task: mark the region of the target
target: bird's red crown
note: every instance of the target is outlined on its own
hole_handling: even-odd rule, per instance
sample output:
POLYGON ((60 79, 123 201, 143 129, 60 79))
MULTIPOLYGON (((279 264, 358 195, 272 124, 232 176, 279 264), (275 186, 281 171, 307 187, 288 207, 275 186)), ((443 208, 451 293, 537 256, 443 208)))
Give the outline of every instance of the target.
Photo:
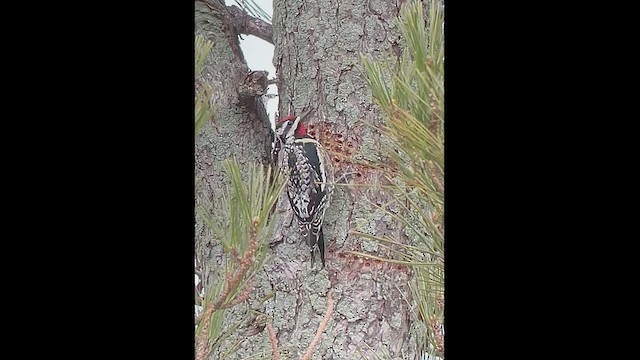
MULTIPOLYGON (((307 131, 306 128, 302 122, 299 122, 295 134, 299 137, 303 137, 307 135, 307 131)), ((279 124, 283 123, 287 121, 293 121, 297 118, 296 117, 295 115, 288 115, 278 120, 277 124, 279 124)))

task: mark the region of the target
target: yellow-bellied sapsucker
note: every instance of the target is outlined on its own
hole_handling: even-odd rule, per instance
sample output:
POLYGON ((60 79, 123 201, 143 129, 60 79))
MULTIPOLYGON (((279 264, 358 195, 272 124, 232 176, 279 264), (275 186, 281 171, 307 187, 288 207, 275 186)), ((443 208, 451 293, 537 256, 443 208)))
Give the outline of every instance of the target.
POLYGON ((281 151, 276 155, 279 167, 290 175, 286 187, 288 197, 302 234, 311 250, 312 268, 315 260, 315 254, 318 250, 324 268, 325 262, 325 249, 324 236, 322 227, 325 211, 329 204, 333 186, 333 174, 330 159, 323 147, 317 140, 308 135, 303 122, 308 112, 300 116, 289 115, 278 120, 276 124, 276 146, 281 146, 281 151))

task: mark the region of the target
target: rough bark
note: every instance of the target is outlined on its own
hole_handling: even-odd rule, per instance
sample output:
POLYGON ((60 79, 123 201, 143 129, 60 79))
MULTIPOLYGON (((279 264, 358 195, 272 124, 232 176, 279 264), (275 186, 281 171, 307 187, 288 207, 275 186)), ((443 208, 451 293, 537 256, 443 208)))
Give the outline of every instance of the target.
POLYGON ((392 359, 413 359, 418 357, 410 340, 408 269, 354 257, 344 252, 350 250, 383 255, 377 243, 349 235, 349 230, 358 228, 379 236, 400 234, 401 228, 387 215, 374 209, 366 200, 381 204, 387 201, 381 192, 367 185, 385 184, 380 172, 357 164, 363 157, 377 154, 382 138, 366 124, 380 124, 380 114, 361 75, 359 54, 363 53, 386 62, 397 62, 400 54, 400 35, 395 21, 401 6, 394 0, 349 1, 329 0, 284 0, 275 2, 273 20, 275 51, 274 58, 279 84, 280 113, 300 112, 310 109, 316 109, 312 132, 327 148, 335 152, 333 162, 337 178, 346 173, 349 182, 361 187, 337 187, 325 221, 325 234, 327 245, 327 268, 316 273, 307 271, 308 263, 299 263, 298 258, 303 257, 308 262, 306 247, 298 241, 289 241, 297 236, 285 230, 285 241, 275 249, 275 260, 267 265, 278 300, 291 305, 293 311, 274 306, 272 310, 280 344, 308 344, 324 313, 328 289, 333 287, 335 295, 335 310, 320 344, 314 352, 313 359, 371 359, 388 353, 392 359), (297 257, 289 256, 289 247, 303 248, 297 257))
MULTIPOLYGON (((237 34, 226 9, 217 0, 207 3, 195 1, 195 31, 214 43, 213 47, 198 80, 211 86, 211 103, 214 116, 195 138, 196 207, 208 208, 221 196, 223 188, 229 183, 223 163, 226 159, 235 158, 242 164, 269 162, 273 133, 260 94, 260 89, 266 90, 266 78, 259 73, 249 71, 240 48, 237 34)), ((196 253, 206 272, 202 273, 203 283, 208 284, 209 275, 217 269, 220 242, 210 232, 200 219, 196 217, 196 253)))
MULTIPOLYGON (((325 220, 324 230, 327 247, 327 265, 325 269, 311 269, 309 249, 299 235, 295 222, 289 227, 292 215, 284 193, 275 212, 280 216, 271 244, 270 258, 253 282, 254 288, 248 301, 226 311, 223 328, 230 333, 210 358, 216 359, 232 349, 231 359, 272 358, 272 342, 265 328, 266 323, 273 325, 281 358, 300 359, 313 339, 327 309, 327 294, 333 288, 334 310, 322 337, 312 354, 312 359, 371 359, 389 354, 391 359, 419 359, 410 336, 409 271, 403 267, 353 257, 344 251, 353 250, 386 256, 377 243, 349 235, 349 231, 356 228, 380 236, 402 234, 402 229, 391 217, 368 204, 367 199, 377 204, 384 204, 388 199, 371 184, 385 184, 382 175, 373 169, 357 164, 358 160, 378 154, 382 137, 364 123, 380 124, 380 114, 359 71, 359 53, 367 54, 386 62, 397 62, 400 54, 400 36, 395 21, 401 4, 394 0, 344 1, 334 0, 274 0, 273 40, 276 47, 273 61, 277 70, 280 105, 279 114, 301 113, 305 110, 314 109, 310 132, 335 154, 336 179, 347 172, 346 180, 356 187, 337 186, 325 220)), ((221 17, 211 16, 211 9, 196 2, 196 29, 216 42, 205 72, 207 79, 214 87, 215 124, 196 140, 196 173, 206 178, 206 189, 199 196, 208 196, 211 202, 225 180, 219 162, 235 153, 243 161, 267 161, 269 154, 269 131, 263 129, 262 114, 248 112, 238 105, 237 84, 246 71, 234 29, 227 27, 221 17)), ((210 239, 210 235, 199 225, 199 239, 210 239)), ((212 259, 212 252, 202 251, 205 258, 212 259)))

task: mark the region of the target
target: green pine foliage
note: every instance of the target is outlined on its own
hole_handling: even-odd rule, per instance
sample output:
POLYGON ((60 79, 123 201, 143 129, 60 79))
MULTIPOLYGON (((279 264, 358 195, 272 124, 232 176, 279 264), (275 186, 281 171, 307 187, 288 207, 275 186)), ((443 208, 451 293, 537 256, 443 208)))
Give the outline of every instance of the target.
MULTIPOLYGON (((388 157, 381 161, 372 161, 376 167, 383 170, 390 183, 395 206, 400 212, 392 212, 385 206, 378 206, 404 226, 409 243, 386 237, 377 237, 358 231, 353 232, 359 236, 377 240, 395 256, 385 260, 410 266, 415 274, 411 284, 412 296, 416 309, 414 330, 417 335, 419 352, 444 358, 444 176, 444 5, 436 0, 428 5, 428 23, 424 19, 422 2, 418 1, 403 7, 398 20, 406 47, 399 66, 391 67, 363 56, 364 73, 375 100, 382 111, 385 121, 379 130, 385 137, 383 153, 388 157)), ((364 256, 375 258, 371 255, 358 253, 364 256)))
POLYGON ((268 251, 268 241, 272 235, 274 225, 277 221, 276 214, 271 212, 283 190, 286 179, 281 172, 272 170, 269 166, 257 165, 242 166, 247 172, 241 173, 240 166, 236 160, 228 160, 225 167, 231 183, 222 197, 211 203, 196 208, 196 214, 211 231, 213 238, 221 243, 223 251, 224 267, 213 272, 206 266, 202 270, 202 274, 212 274, 202 302, 203 314, 199 320, 196 329, 196 339, 202 331, 207 331, 207 355, 236 329, 239 324, 229 325, 227 331, 223 333, 222 328, 223 312, 227 309, 246 300, 253 289, 252 283, 257 271, 263 267, 268 251))

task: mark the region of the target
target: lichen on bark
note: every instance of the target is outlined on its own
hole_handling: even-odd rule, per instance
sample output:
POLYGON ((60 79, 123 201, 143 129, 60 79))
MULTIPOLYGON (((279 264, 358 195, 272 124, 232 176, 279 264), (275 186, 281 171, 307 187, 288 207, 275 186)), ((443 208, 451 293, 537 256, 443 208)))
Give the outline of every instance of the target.
MULTIPOLYGON (((273 37, 275 48, 273 61, 277 71, 279 95, 279 111, 281 115, 312 109, 316 110, 311 121, 316 136, 336 157, 336 179, 345 174, 343 181, 358 185, 354 187, 337 186, 325 218, 324 230, 327 247, 327 268, 311 270, 309 249, 299 236, 295 222, 289 227, 292 214, 284 194, 275 209, 281 220, 277 225, 271 241, 270 257, 253 281, 254 288, 248 301, 226 311, 224 328, 230 332, 212 358, 231 350, 238 359, 262 354, 263 358, 271 358, 271 343, 264 327, 264 321, 270 322, 275 330, 279 349, 290 358, 301 358, 312 341, 325 313, 330 289, 334 291, 335 309, 320 342, 313 352, 312 359, 357 359, 388 355, 393 359, 418 359, 410 338, 409 272, 406 268, 382 262, 376 262, 346 254, 347 250, 376 252, 376 245, 348 234, 364 221, 370 234, 392 237, 400 232, 398 224, 388 216, 380 216, 368 201, 379 204, 387 202, 388 197, 374 187, 386 181, 378 171, 361 166, 357 161, 380 153, 381 135, 365 124, 380 125, 381 115, 360 72, 360 53, 391 63, 398 63, 401 46, 400 34, 395 22, 401 1, 391 0, 349 1, 329 0, 274 0, 273 37)), ((242 162, 267 162, 269 157, 271 134, 263 107, 247 110, 238 97, 237 85, 248 72, 237 43, 237 34, 205 5, 196 3, 196 30, 215 42, 211 58, 205 65, 202 78, 214 88, 212 103, 216 119, 196 138, 196 176, 203 177, 203 187, 197 194, 197 203, 214 202, 226 180, 219 162, 234 155, 242 162)), ((197 240, 201 245, 201 255, 212 264, 216 263, 215 241, 201 224, 196 224, 197 240)))

